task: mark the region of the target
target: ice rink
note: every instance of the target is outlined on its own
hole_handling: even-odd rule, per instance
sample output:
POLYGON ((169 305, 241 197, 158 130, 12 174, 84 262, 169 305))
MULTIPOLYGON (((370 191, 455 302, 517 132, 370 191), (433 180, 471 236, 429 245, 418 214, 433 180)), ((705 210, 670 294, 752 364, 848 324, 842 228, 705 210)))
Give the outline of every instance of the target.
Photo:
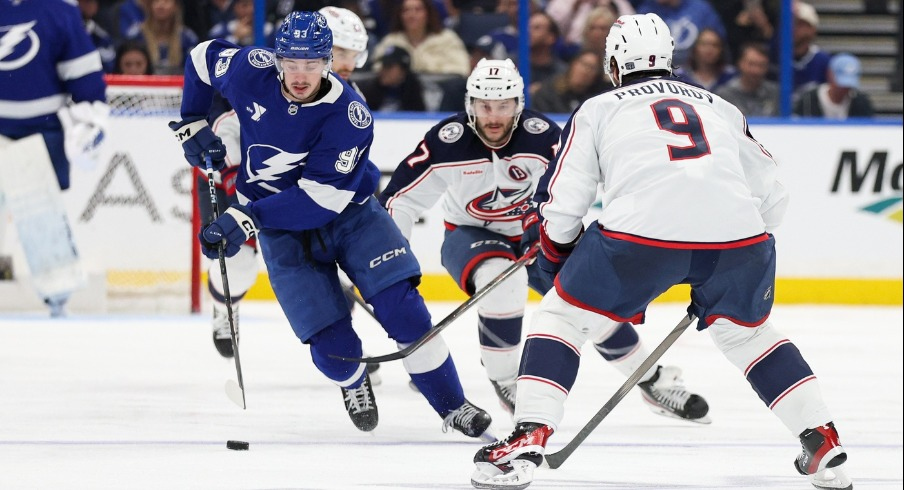
MULTIPOLYGON (((356 431, 344 410, 340 391, 314 369, 307 349, 296 340, 275 303, 244 303, 241 312, 241 353, 248 407, 245 412, 226 399, 223 382, 235 376, 233 361, 221 358, 212 346, 209 316, 74 316, 53 322, 43 314, 0 314, 0 489, 468 489, 472 455, 482 444, 457 433, 442 433, 442 422, 419 395, 410 390, 400 361, 384 365, 376 392, 381 424, 372 434, 356 431), (250 451, 229 451, 224 445, 231 439, 250 441, 250 451)), ((559 470, 538 469, 531 489, 812 489, 791 467, 800 444, 762 404, 738 371, 716 350, 706 333, 689 330, 664 357, 663 363, 682 366, 688 386, 709 400, 713 425, 697 425, 656 416, 643 405, 638 390, 633 390, 559 470)), ((902 307, 781 306, 771 316, 777 327, 797 344, 819 378, 849 457, 848 470, 857 489, 902 488, 902 307)), ((624 379, 587 344, 577 382, 566 406, 566 418, 548 445, 552 451, 562 448, 616 390, 624 379)), ((498 403, 479 362, 476 334, 476 313, 472 310, 444 331, 470 401, 491 411, 498 436, 508 435, 514 424, 498 403)), ((681 304, 656 304, 648 311, 647 324, 637 328, 651 351, 683 315, 681 304)), ((376 324, 358 307, 354 315, 368 352, 374 355, 396 350, 376 324)), ((433 302, 430 306, 436 322, 458 305, 433 302)))

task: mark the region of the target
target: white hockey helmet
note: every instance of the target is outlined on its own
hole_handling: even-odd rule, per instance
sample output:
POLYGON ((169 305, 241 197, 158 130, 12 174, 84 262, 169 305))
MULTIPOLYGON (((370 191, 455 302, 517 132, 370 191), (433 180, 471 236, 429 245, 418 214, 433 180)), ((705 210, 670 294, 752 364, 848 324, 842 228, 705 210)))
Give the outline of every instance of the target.
POLYGON ((353 12, 347 9, 333 6, 327 6, 318 11, 325 16, 328 24, 333 34, 333 42, 334 46, 359 52, 355 62, 356 68, 361 68, 365 65, 368 55, 368 35, 363 23, 359 17, 353 12))
POLYGON ((644 14, 620 16, 613 25, 606 39, 606 46, 605 71, 615 85, 616 83, 611 72, 610 59, 615 59, 619 72, 619 86, 624 76, 633 72, 665 70, 671 73, 674 47, 674 41, 666 24, 658 15, 651 13, 644 14))
POLYGON ((496 100, 503 100, 513 98, 517 100, 517 107, 515 115, 516 125, 524 106, 524 84, 523 80, 511 59, 499 60, 489 60, 485 58, 479 61, 468 78, 466 85, 467 93, 465 103, 466 110, 472 125, 475 117, 473 106, 473 99, 496 100))

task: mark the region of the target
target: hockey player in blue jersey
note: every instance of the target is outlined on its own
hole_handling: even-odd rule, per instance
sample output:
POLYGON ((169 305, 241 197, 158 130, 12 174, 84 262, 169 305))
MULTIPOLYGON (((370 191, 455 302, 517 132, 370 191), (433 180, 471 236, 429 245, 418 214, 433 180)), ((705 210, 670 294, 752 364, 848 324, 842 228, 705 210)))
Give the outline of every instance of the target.
MULTIPOLYGON (((523 80, 511 60, 483 60, 477 64, 467 81, 466 111, 447 118, 429 130, 414 152, 401 162, 380 198, 406 237, 421 214, 443 197, 446 231, 441 251, 443 264, 462 289, 470 295, 487 285, 537 242, 538 223, 531 202, 537 183, 554 157, 561 131, 555 123, 542 114, 523 108, 523 80)), ((532 263, 494 289, 478 304, 478 330, 482 363, 503 407, 510 413, 514 412, 523 318, 529 287, 544 295, 552 286, 532 263)), ((650 369, 639 384, 643 399, 655 413, 708 424, 708 405, 702 397, 688 392, 683 386, 679 368, 658 366, 650 369)), ((626 376, 631 374, 648 355, 633 327, 627 322, 600 331, 593 344, 596 350, 626 376)))
POLYGON ((793 466, 817 488, 850 490, 853 484, 845 469, 847 456, 821 393, 819 381, 795 345, 772 325, 776 262, 775 240, 771 233, 782 221, 789 195, 777 178, 777 165, 768 151, 753 137, 743 113, 723 99, 672 75, 673 42, 667 25, 655 14, 619 16, 606 40, 606 70, 615 88, 587 100, 572 114, 562 133, 562 146, 535 193, 541 217, 539 267, 555 284, 534 314, 519 373, 514 431, 505 439, 480 449, 474 456, 473 487, 485 489, 524 489, 532 483, 534 469, 544 460, 546 443, 563 419, 565 402, 576 380, 580 361, 579 348, 596 329, 627 320, 643 323, 647 306, 660 294, 678 283, 691 287, 690 313, 697 318, 697 330, 707 330, 716 346, 802 446, 793 466), (602 185, 603 208, 599 218, 585 227, 583 219, 602 185))
POLYGON ((80 13, 74 2, 61 0, 0 0, 0 248, 3 244, 7 210, 12 213, 31 273, 32 282, 53 316, 60 316, 71 293, 83 285, 85 279, 59 192, 70 187, 70 162, 94 164, 109 112, 105 99, 106 86, 103 79, 101 58, 85 30, 80 13))
MULTIPOLYGON (((389 336, 402 346, 414 341, 432 327, 431 318, 416 287, 421 272, 407 242, 373 196, 380 174, 368 157, 373 138, 373 118, 360 96, 330 70, 332 34, 322 13, 294 12, 286 18, 276 34, 276 50, 237 46, 218 39, 197 45, 186 65, 182 120, 171 124, 191 165, 200 166, 207 154, 219 169, 223 164, 226 149, 205 121, 215 89, 231 102, 240 120, 243 160, 236 183, 239 202, 201 232, 202 248, 211 257, 222 242, 227 255, 234 255, 248 238, 257 235, 273 290, 296 336, 310 347, 313 363, 325 376, 340 387, 350 419, 362 431, 375 429, 379 416, 365 364, 342 361, 330 356, 361 357, 361 342, 354 330, 337 272, 340 267, 360 290, 389 336)), ((489 414, 467 401, 447 346, 439 336, 404 361, 405 368, 428 402, 443 420, 443 429, 451 427, 471 437, 483 436, 492 421, 489 414)))

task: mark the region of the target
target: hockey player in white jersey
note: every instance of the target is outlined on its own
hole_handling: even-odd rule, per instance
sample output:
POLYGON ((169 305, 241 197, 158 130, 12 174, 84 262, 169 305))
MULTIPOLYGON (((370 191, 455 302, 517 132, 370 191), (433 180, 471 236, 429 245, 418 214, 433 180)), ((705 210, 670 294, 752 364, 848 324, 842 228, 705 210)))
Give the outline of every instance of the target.
MULTIPOLYGON (((367 33, 360 18, 348 9, 329 6, 321 9, 333 34, 333 71, 358 91, 350 78, 355 69, 363 66, 367 58, 367 33)), ((223 142, 227 150, 224 171, 214 173, 218 193, 217 200, 221 214, 231 205, 238 202, 235 192, 235 180, 238 167, 242 159, 239 121, 234 110, 230 109, 216 116, 211 125, 214 132, 223 142)), ((227 258, 227 266, 234 320, 238 328, 239 305, 243 297, 254 284, 260 269, 256 255, 256 240, 252 238, 242 245, 235 256, 227 258)), ((212 338, 216 349, 223 357, 232 358, 234 354, 221 277, 218 262, 212 261, 208 270, 208 288, 213 304, 212 327, 212 338)), ((207 187, 206 176, 200 175, 197 184, 200 188, 198 203, 203 220, 211 215, 210 200, 206 192, 207 187)), ((368 364, 372 383, 377 386, 381 380, 376 373, 380 364, 368 364)))
POLYGON ((814 374, 792 342, 773 327, 769 318, 773 302, 776 258, 772 230, 780 223, 787 204, 787 192, 776 179, 777 166, 768 152, 754 139, 740 110, 721 98, 670 76, 673 44, 667 25, 655 14, 620 16, 606 41, 607 69, 615 88, 586 101, 572 115, 563 132, 561 150, 541 181, 537 196, 542 223, 540 266, 556 282, 533 318, 520 371, 515 415, 516 429, 506 439, 477 451, 472 483, 477 488, 523 488, 529 485, 548 441, 563 417, 565 399, 574 383, 579 361, 577 350, 598 327, 625 321, 642 323, 649 302, 675 284, 689 284, 698 330, 708 330, 716 346, 744 375, 758 396, 800 442, 803 450, 793 464, 816 488, 853 488, 844 470, 846 455, 814 374), (599 183, 603 186, 603 209, 599 219, 584 230, 582 219, 595 199, 599 183))
MULTIPOLYGON (((446 231, 441 250, 442 263, 464 292, 470 295, 486 286, 536 244, 539 225, 531 200, 538 183, 555 154, 561 132, 557 124, 542 114, 523 108, 523 80, 511 60, 482 60, 476 66, 467 80, 466 111, 447 118, 430 129, 414 151, 401 162, 380 198, 405 236, 409 238, 415 221, 442 198, 446 231)), ((518 369, 521 352, 522 324, 529 287, 544 295, 551 287, 532 263, 492 290, 478 305, 478 333, 482 363, 503 407, 510 413, 514 412, 518 369)), ((687 392, 679 378, 679 368, 657 366, 650 369, 640 383, 642 398, 655 413, 708 424, 708 405, 701 396, 687 392)), ((600 329, 593 341, 596 350, 626 376, 634 372, 648 354, 632 325, 624 322, 600 329)))
POLYGON ((101 59, 84 28, 76 2, 60 0, 0 0, 0 248, 4 245, 7 213, 12 215, 30 269, 32 282, 53 316, 63 315, 65 305, 72 292, 84 285, 85 277, 60 194, 70 186, 70 163, 94 164, 110 110, 106 104, 101 59))
MULTIPOLYGON (((208 156, 218 170, 224 166, 226 150, 206 122, 214 90, 222 94, 236 110, 241 132, 242 163, 237 170, 236 191, 239 201, 203 230, 200 237, 204 253, 212 258, 222 245, 227 256, 234 256, 248 239, 257 236, 272 288, 297 338, 309 346, 314 365, 341 390, 346 409, 355 427, 365 432, 378 426, 377 406, 365 365, 336 358, 361 356, 362 350, 337 274, 340 267, 356 285, 389 336, 403 347, 419 338, 432 327, 431 317, 416 287, 421 273, 417 262, 388 213, 372 197, 379 180, 379 170, 368 158, 373 139, 373 117, 359 95, 331 71, 332 34, 323 15, 317 12, 293 12, 277 30, 275 49, 237 46, 222 40, 207 41, 194 48, 186 65, 181 122, 170 123, 191 165, 201 167, 208 156)), ((431 407, 443 419, 442 429, 452 428, 470 437, 483 437, 491 423, 489 414, 466 400, 454 363, 442 338, 437 337, 404 361, 405 368, 431 407)))

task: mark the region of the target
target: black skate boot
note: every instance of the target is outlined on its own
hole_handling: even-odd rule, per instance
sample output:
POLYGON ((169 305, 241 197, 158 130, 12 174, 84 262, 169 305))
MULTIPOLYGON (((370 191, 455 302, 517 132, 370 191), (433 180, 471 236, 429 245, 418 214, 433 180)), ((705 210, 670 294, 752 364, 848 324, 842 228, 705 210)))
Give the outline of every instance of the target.
POLYGON ((357 428, 362 431, 372 431, 378 425, 378 412, 371 384, 369 375, 365 374, 364 382, 357 388, 349 389, 341 388, 346 409, 352 421, 357 428))
POLYGON ((843 490, 853 489, 851 478, 846 474, 844 467, 847 457, 846 452, 840 444, 839 437, 832 421, 826 425, 806 430, 799 435, 802 447, 802 452, 796 459, 794 463, 795 468, 801 475, 805 475, 813 486, 820 489, 843 490))
MULTIPOLYGON (((231 336, 231 331, 228 318, 228 313, 224 305, 222 306, 214 305, 213 309, 212 326, 212 336, 215 347, 221 356, 225 358, 233 358, 234 354, 231 336)), ((236 333, 236 339, 238 342, 238 305, 232 304, 233 314, 233 319, 235 323, 236 333)))
POLYGON ((707 415, 709 407, 706 401, 701 396, 688 392, 683 383, 680 369, 672 366, 666 367, 658 366, 656 373, 648 380, 637 384, 642 391, 643 399, 654 413, 661 415, 704 424, 708 424, 712 421, 707 415))
POLYGON ((542 463, 546 443, 553 431, 552 427, 539 423, 523 422, 518 424, 512 434, 505 439, 481 448, 474 456, 475 470, 472 474, 471 483, 475 488, 496 489, 511 489, 518 490, 526 488, 532 482, 533 470, 542 463))
POLYGON ((461 406, 446 415, 443 422, 443 432, 447 432, 450 427, 464 434, 469 437, 480 438, 491 441, 496 441, 495 437, 488 433, 488 429, 492 422, 491 416, 484 410, 465 400, 461 406))
POLYGON ((513 378, 512 380, 502 380, 498 381, 490 380, 491 383, 499 399, 500 406, 512 415, 514 412, 516 396, 516 382, 513 378))

